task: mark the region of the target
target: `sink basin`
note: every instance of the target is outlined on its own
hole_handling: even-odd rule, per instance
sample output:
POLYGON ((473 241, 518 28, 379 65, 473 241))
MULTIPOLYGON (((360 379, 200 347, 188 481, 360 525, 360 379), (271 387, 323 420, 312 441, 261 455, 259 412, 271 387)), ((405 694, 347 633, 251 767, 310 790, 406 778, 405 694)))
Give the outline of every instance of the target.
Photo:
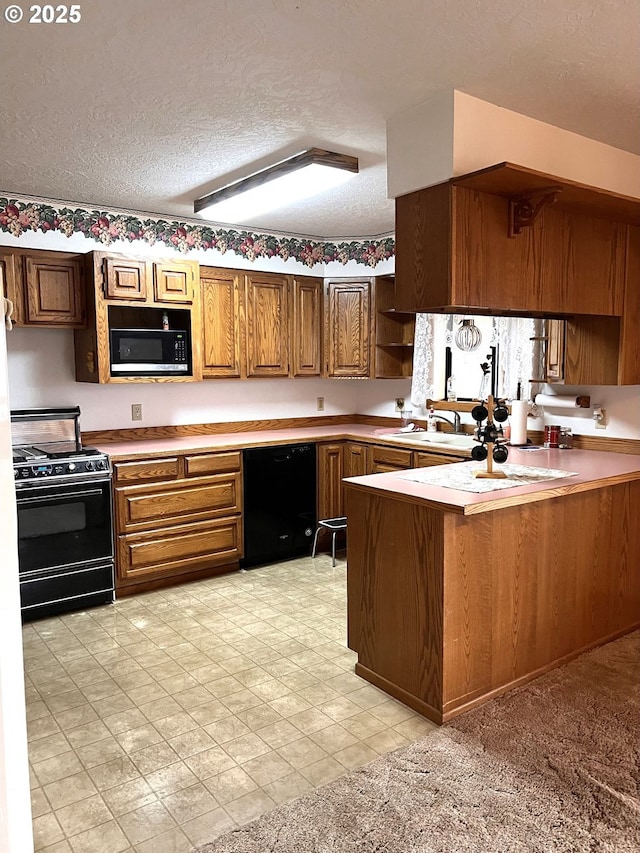
POLYGON ((433 445, 441 448, 458 449, 466 450, 472 448, 476 442, 471 435, 462 435, 443 432, 431 433, 425 431, 419 432, 419 431, 414 432, 398 433, 388 435, 388 438, 398 441, 419 445, 433 445))

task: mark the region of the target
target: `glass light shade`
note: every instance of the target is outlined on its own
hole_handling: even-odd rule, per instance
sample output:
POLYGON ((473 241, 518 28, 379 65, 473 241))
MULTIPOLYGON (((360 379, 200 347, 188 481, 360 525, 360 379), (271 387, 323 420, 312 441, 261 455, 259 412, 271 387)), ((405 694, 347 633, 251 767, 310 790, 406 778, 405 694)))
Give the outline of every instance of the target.
POLYGON ((246 190, 234 196, 213 203, 199 212, 211 219, 222 222, 240 223, 268 211, 277 209, 318 194, 346 182, 355 173, 321 164, 313 163, 285 174, 281 174, 262 184, 246 190))

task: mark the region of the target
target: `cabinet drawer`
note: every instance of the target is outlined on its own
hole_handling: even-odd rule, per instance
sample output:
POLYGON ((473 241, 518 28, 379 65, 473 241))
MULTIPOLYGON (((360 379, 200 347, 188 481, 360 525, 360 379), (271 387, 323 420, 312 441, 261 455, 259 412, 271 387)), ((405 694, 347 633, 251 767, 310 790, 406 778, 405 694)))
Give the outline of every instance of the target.
POLYGON ((157 459, 115 463, 114 468, 114 479, 116 483, 136 483, 140 481, 167 480, 178 479, 178 457, 157 459))
POLYGON ((412 450, 398 449, 386 447, 370 446, 368 449, 369 463, 367 467, 371 473, 377 473, 388 471, 406 469, 412 467, 413 454, 412 450))
POLYGON ((118 582, 146 580, 234 562, 240 558, 242 549, 242 523, 239 515, 232 518, 226 518, 168 528, 161 531, 127 535, 118 537, 118 582))
POLYGON ((421 452, 417 452, 415 455, 415 467, 427 467, 437 465, 449 464, 454 462, 469 461, 470 457, 453 456, 435 453, 421 452))
POLYGON ((184 481, 174 484, 159 484, 155 486, 134 486, 116 489, 116 500, 118 532, 124 533, 163 523, 174 524, 184 521, 201 520, 240 512, 241 480, 240 473, 228 475, 220 475, 209 478, 204 482, 190 484, 185 487, 184 481))
POLYGON ((240 452, 204 454, 189 456, 185 456, 185 476, 189 477, 240 471, 241 465, 241 456, 240 452))

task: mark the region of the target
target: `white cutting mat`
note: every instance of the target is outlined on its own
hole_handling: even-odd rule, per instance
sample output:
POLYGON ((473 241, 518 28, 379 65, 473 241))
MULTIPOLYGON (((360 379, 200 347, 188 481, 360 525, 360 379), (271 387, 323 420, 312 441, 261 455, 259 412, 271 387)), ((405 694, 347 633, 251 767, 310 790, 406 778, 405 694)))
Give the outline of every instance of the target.
POLYGON ((492 479, 476 478, 473 472, 486 469, 486 462, 471 461, 444 466, 435 466, 412 471, 403 478, 425 484, 479 493, 483 493, 573 476, 578 473, 563 470, 534 467, 506 463, 502 465, 494 464, 494 470, 503 472, 507 475, 506 479, 492 479))

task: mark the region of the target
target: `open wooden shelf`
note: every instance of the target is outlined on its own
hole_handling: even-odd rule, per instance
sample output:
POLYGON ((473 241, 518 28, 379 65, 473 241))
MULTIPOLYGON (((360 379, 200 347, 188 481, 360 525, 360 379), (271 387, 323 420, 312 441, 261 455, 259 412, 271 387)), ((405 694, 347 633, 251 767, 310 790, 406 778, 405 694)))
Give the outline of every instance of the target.
POLYGON ((395 276, 382 276, 375 279, 375 378, 402 378, 411 376, 413 368, 413 354, 415 323, 415 314, 411 312, 397 311, 395 307, 395 276))

